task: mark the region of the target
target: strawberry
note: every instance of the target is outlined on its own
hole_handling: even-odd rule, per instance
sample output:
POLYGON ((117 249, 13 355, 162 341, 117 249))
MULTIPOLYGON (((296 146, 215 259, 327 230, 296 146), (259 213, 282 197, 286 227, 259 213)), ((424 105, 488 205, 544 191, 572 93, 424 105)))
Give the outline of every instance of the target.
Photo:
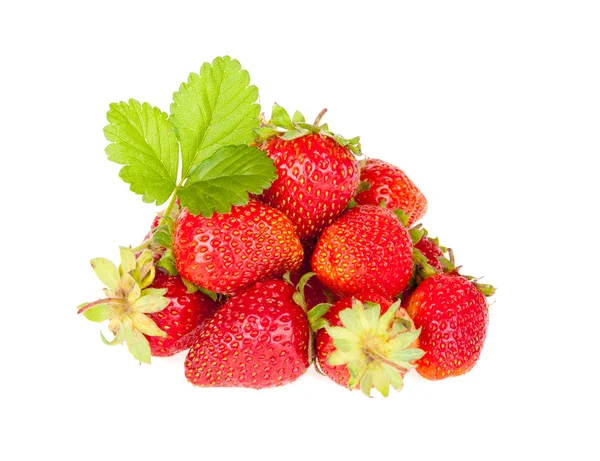
POLYGON ((479 285, 454 272, 452 273, 439 273, 424 279, 409 297, 406 309, 417 327, 421 328, 420 346, 425 352, 425 356, 419 360, 417 371, 425 378, 435 380, 461 375, 471 370, 479 358, 485 340, 488 323, 488 304, 484 292, 488 295, 493 294, 493 288, 488 285, 479 285))
POLYGON ((367 182, 370 187, 358 193, 354 199, 359 204, 379 205, 384 200, 386 208, 395 209, 401 209, 409 216, 407 226, 411 226, 417 221, 422 218, 427 210, 427 201, 425 197, 417 187, 406 175, 403 171, 393 165, 378 159, 368 159, 361 169, 361 182, 367 182))
POLYGON ((287 283, 280 280, 271 279, 259 282, 231 297, 205 326, 188 353, 185 363, 185 375, 192 384, 203 387, 246 387, 258 389, 282 385, 292 382, 304 373, 309 365, 308 357, 309 327, 307 318, 304 312, 293 300, 295 289, 287 283))
POLYGON ((399 391, 402 386, 402 378, 409 369, 415 367, 410 363, 421 357, 423 353, 418 347, 418 337, 419 333, 405 311, 390 299, 372 290, 366 290, 340 300, 333 304, 323 317, 326 326, 320 329, 317 323, 316 343, 318 364, 323 373, 338 384, 353 389, 360 387, 368 396, 372 387, 376 387, 383 395, 387 396, 390 384, 399 391))
POLYGON ((167 336, 147 336, 153 356, 170 356, 189 348, 194 341, 203 325, 214 315, 218 308, 218 304, 205 294, 199 291, 190 293, 187 285, 177 276, 171 276, 158 270, 151 288, 160 289, 166 289, 165 297, 169 299, 169 304, 162 310, 158 312, 147 314, 167 336))
POLYGON ((351 148, 357 149, 358 138, 349 141, 334 135, 328 131, 326 126, 318 127, 320 116, 313 126, 304 123, 304 118, 297 114, 294 118, 302 121, 292 122, 284 109, 276 105, 273 110, 274 124, 290 130, 283 133, 277 131, 275 127, 261 129, 268 137, 260 146, 274 162, 278 177, 262 195, 260 199, 285 213, 296 226, 299 237, 303 240, 316 236, 342 212, 354 195, 359 185, 359 171, 357 162, 351 148))
MULTIPOLYGON (((167 338, 168 348, 175 347, 168 338, 167 330, 176 325, 178 320, 172 323, 167 322, 163 323, 165 330, 161 329, 153 319, 152 314, 159 313, 168 306, 179 301, 167 297, 170 283, 160 282, 161 274, 158 278, 158 286, 152 285, 157 280, 153 251, 145 249, 137 257, 131 248, 120 247, 121 263, 119 267, 105 258, 96 258, 91 261, 91 265, 99 279, 106 285, 105 292, 106 297, 93 302, 81 304, 77 311, 89 320, 96 322, 109 321, 108 328, 115 337, 109 341, 101 334, 102 341, 108 345, 117 345, 125 342, 132 355, 141 362, 150 363, 152 351, 148 338, 159 337, 167 338)), ((170 351, 166 346, 163 352, 160 347, 154 350, 163 355, 170 351)), ((185 329, 193 329, 195 325, 186 326, 185 329)))
POLYGON ((210 218, 192 215, 185 207, 177 220, 174 237, 174 250, 177 268, 182 277, 206 289, 219 293, 231 293, 247 287, 256 282, 267 277, 282 275, 284 272, 297 270, 302 262, 303 250, 292 222, 280 211, 257 201, 251 201, 247 205, 233 207, 230 214, 215 214, 210 218))
POLYGON ((391 210, 379 206, 364 205, 354 207, 345 213, 335 222, 325 229, 316 246, 312 259, 312 266, 314 271, 325 286, 340 296, 349 295, 365 289, 374 289, 387 296, 394 296, 400 293, 408 284, 413 274, 412 241, 408 231, 391 210))

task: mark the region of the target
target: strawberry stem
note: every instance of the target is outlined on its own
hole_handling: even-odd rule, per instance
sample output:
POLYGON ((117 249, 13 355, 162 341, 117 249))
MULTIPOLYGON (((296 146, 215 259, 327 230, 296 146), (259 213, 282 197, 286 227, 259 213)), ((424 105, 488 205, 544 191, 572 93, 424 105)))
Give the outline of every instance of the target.
POLYGON ((126 305, 126 300, 121 298, 105 298, 87 304, 78 310, 77 314, 80 314, 86 311, 91 308, 101 304, 114 304, 123 306, 126 305))
POLYGON ((167 222, 166 218, 169 217, 173 207, 175 203, 176 202, 178 189, 182 186, 184 180, 182 179, 180 183, 175 187, 168 205, 164 213, 162 218, 159 223, 159 227, 160 226, 167 224, 167 222))
POLYGON ((449 259, 451 263, 452 266, 455 267, 455 257, 452 248, 448 248, 447 250, 449 255, 449 259))
POLYGON ((135 253, 142 251, 150 247, 150 246, 152 242, 152 238, 150 238, 146 240, 139 245, 131 249, 131 251, 133 251, 135 253))
POLYGON ((314 126, 317 127, 318 127, 321 120, 327 111, 327 110, 325 107, 317 116, 314 122, 314 126))

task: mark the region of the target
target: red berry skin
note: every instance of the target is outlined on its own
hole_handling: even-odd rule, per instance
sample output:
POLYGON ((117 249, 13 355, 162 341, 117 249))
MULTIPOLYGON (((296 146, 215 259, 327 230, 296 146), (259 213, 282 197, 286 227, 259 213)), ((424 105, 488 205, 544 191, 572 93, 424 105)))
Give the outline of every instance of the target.
MULTIPOLYGON (((350 378, 350 374, 346 365, 331 365, 327 363, 327 359, 336 350, 332 339, 324 328, 316 332, 316 355, 319 367, 324 374, 338 384, 347 387, 350 378)), ((345 309, 352 307, 352 299, 358 299, 364 303, 368 301, 379 304, 381 308, 381 314, 385 313, 392 304, 392 300, 372 290, 364 290, 353 295, 342 299, 334 303, 323 318, 329 322, 330 326, 343 326, 339 316, 339 312, 345 309)))
POLYGON ((246 205, 233 208, 230 214, 216 214, 209 218, 191 215, 187 209, 183 209, 177 221, 174 238, 174 250, 178 272, 186 279, 209 290, 219 293, 234 293, 264 278, 282 275, 288 270, 293 271, 300 267, 303 257, 303 249, 294 227, 290 220, 280 211, 259 202, 252 201, 246 205))
POLYGON ((406 175, 403 171, 393 165, 378 159, 368 159, 361 170, 360 179, 369 183, 371 188, 360 193, 355 197, 355 201, 359 204, 379 205, 383 199, 387 208, 403 210, 409 217, 407 226, 411 226, 425 215, 428 206, 426 198, 412 181, 406 175))
POLYGON ((309 365, 308 358, 309 324, 304 311, 293 302, 294 288, 285 282, 273 279, 257 283, 230 298, 202 330, 196 341, 188 353, 185 363, 185 375, 192 384, 203 387, 244 387, 258 389, 283 385, 293 381, 306 372, 309 365))
POLYGON ((412 276, 414 268, 412 250, 412 241, 408 232, 391 210, 378 206, 364 205, 355 207, 346 212, 323 232, 316 246, 312 259, 313 270, 324 285, 340 297, 349 295, 365 289, 372 289, 391 297, 400 293, 408 284, 412 276))
POLYGON ((488 323, 488 305, 485 296, 467 279, 454 273, 448 274, 439 273, 427 278, 418 286, 409 298, 406 309, 417 327, 421 327, 420 346, 426 353, 418 362, 417 372, 429 380, 437 380, 464 374, 471 370, 479 358, 485 340, 488 323))
POLYGON ((413 247, 420 250, 422 254, 426 257, 429 264, 435 269, 441 272, 443 271, 443 267, 438 258, 445 256, 439 246, 435 244, 433 240, 427 237, 422 237, 413 247))
POLYGON ((342 212, 354 195, 360 182, 358 163, 350 150, 340 145, 333 139, 324 135, 312 133, 289 141, 276 137, 270 138, 262 144, 261 149, 267 152, 277 168, 278 177, 261 197, 263 201, 285 213, 296 226, 299 237, 303 240, 316 236, 342 212))
POLYGON ((146 336, 150 345, 152 356, 170 356, 189 348, 196 338, 201 328, 215 313, 218 309, 219 305, 203 293, 199 292, 189 293, 185 285, 178 276, 171 276, 158 270, 151 288, 168 289, 165 295, 170 301, 166 308, 156 313, 147 314, 168 336, 164 337, 156 336, 146 336))

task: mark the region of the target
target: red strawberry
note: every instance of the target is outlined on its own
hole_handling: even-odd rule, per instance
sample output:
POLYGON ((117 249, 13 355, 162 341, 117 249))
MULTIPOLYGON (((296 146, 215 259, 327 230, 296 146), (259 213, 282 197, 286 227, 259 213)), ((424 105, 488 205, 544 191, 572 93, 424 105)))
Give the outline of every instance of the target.
POLYGON ((179 276, 170 276, 158 270, 151 288, 167 290, 165 296, 170 302, 162 311, 146 314, 152 318, 158 327, 166 333, 166 337, 156 336, 147 336, 153 356, 170 356, 189 348, 196 338, 201 328, 214 314, 219 305, 206 295, 199 291, 189 293, 188 289, 179 276))
POLYGON ((202 330, 196 341, 188 353, 185 363, 185 375, 192 384, 204 387, 246 387, 258 389, 282 385, 292 382, 304 373, 309 366, 308 357, 309 325, 305 313, 293 300, 295 289, 290 285, 280 280, 268 280, 257 283, 230 298, 202 330))
POLYGON ((414 325, 405 311, 390 299, 372 290, 366 290, 340 300, 328 310, 323 319, 327 321, 327 327, 318 330, 316 336, 317 358, 319 366, 324 373, 336 383, 346 387, 355 388, 359 386, 367 395, 374 385, 383 395, 387 395, 389 384, 400 391, 404 374, 414 366, 410 363, 422 356, 422 352, 418 347, 418 338, 419 332, 414 330, 414 325), (373 310, 374 306, 367 303, 368 302, 378 306, 373 310))
POLYGON ((365 289, 373 289, 388 296, 394 296, 400 293, 408 284, 413 274, 413 267, 412 241, 408 231, 400 222, 391 210, 377 206, 363 205, 350 209, 324 231, 317 244, 312 259, 312 266, 314 271, 325 286, 340 296, 349 295, 365 289))
POLYGON ((435 380, 461 375, 470 371, 479 358, 485 340, 488 322, 488 304, 486 298, 476 285, 464 277, 456 273, 440 274, 430 276, 422 281, 409 298, 406 309, 417 327, 421 328, 420 344, 426 355, 418 363, 418 372, 427 379, 435 380))
POLYGON ((316 236, 342 212, 354 195, 359 185, 359 173, 357 161, 350 148, 342 145, 349 142, 335 137, 325 130, 313 126, 313 132, 289 125, 283 124, 292 129, 297 136, 289 140, 287 133, 269 137, 260 147, 272 158, 277 169, 278 177, 260 199, 285 213, 296 226, 299 236, 302 240, 316 236))
POLYGON ((385 206, 391 209, 401 209, 409 216, 408 227, 423 217, 427 209, 427 199, 402 170, 386 162, 376 159, 368 159, 361 170, 361 181, 369 182, 370 188, 357 194, 355 198, 356 203, 363 204, 377 205, 385 200, 385 206))
POLYGON ((302 261, 303 253, 302 247, 291 221, 280 211, 259 202, 252 201, 246 205, 233 208, 230 214, 216 214, 211 218, 191 215, 186 208, 181 213, 177 221, 174 238, 174 251, 179 273, 188 280, 208 290, 220 293, 231 293, 247 287, 255 282, 268 277, 281 275, 288 270, 293 271, 298 269, 302 261))
POLYGON ((155 268, 152 250, 145 250, 136 256, 131 248, 120 247, 121 263, 119 267, 105 258, 95 258, 90 262, 97 276, 105 285, 105 298, 89 303, 82 304, 77 311, 91 321, 98 322, 109 320, 108 328, 115 337, 109 341, 102 334, 102 339, 105 344, 114 345, 125 343, 133 356, 141 362, 150 363, 152 355, 167 356, 189 347, 190 337, 205 320, 213 314, 217 306, 208 298, 200 294, 189 294, 185 284, 180 278, 166 275, 155 268))

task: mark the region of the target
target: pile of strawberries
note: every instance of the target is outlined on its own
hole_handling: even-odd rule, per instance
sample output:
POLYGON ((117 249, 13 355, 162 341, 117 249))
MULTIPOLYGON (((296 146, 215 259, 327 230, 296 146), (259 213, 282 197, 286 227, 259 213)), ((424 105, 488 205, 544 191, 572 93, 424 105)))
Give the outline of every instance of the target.
POLYGON ((380 160, 362 157, 357 139, 346 140, 330 133, 326 125, 320 125, 321 114, 314 123, 283 128, 265 120, 253 144, 271 158, 278 174, 268 189, 242 206, 234 206, 228 214, 196 215, 178 204, 156 218, 148 236, 138 248, 121 248, 120 268, 100 257, 92 261, 93 268, 106 286, 106 298, 79 306, 79 311, 92 321, 110 320, 109 329, 116 337, 106 344, 126 343, 137 360, 151 362, 145 346, 153 356, 169 356, 188 349, 184 374, 191 384, 202 387, 245 387, 259 389, 287 384, 302 376, 311 365, 340 385, 370 394, 373 387, 386 396, 390 387, 400 391, 405 373, 414 368, 424 378, 437 380, 468 373, 479 359, 488 326, 488 301, 494 289, 460 273, 452 254, 417 223, 428 210, 425 196, 400 168, 380 160))

